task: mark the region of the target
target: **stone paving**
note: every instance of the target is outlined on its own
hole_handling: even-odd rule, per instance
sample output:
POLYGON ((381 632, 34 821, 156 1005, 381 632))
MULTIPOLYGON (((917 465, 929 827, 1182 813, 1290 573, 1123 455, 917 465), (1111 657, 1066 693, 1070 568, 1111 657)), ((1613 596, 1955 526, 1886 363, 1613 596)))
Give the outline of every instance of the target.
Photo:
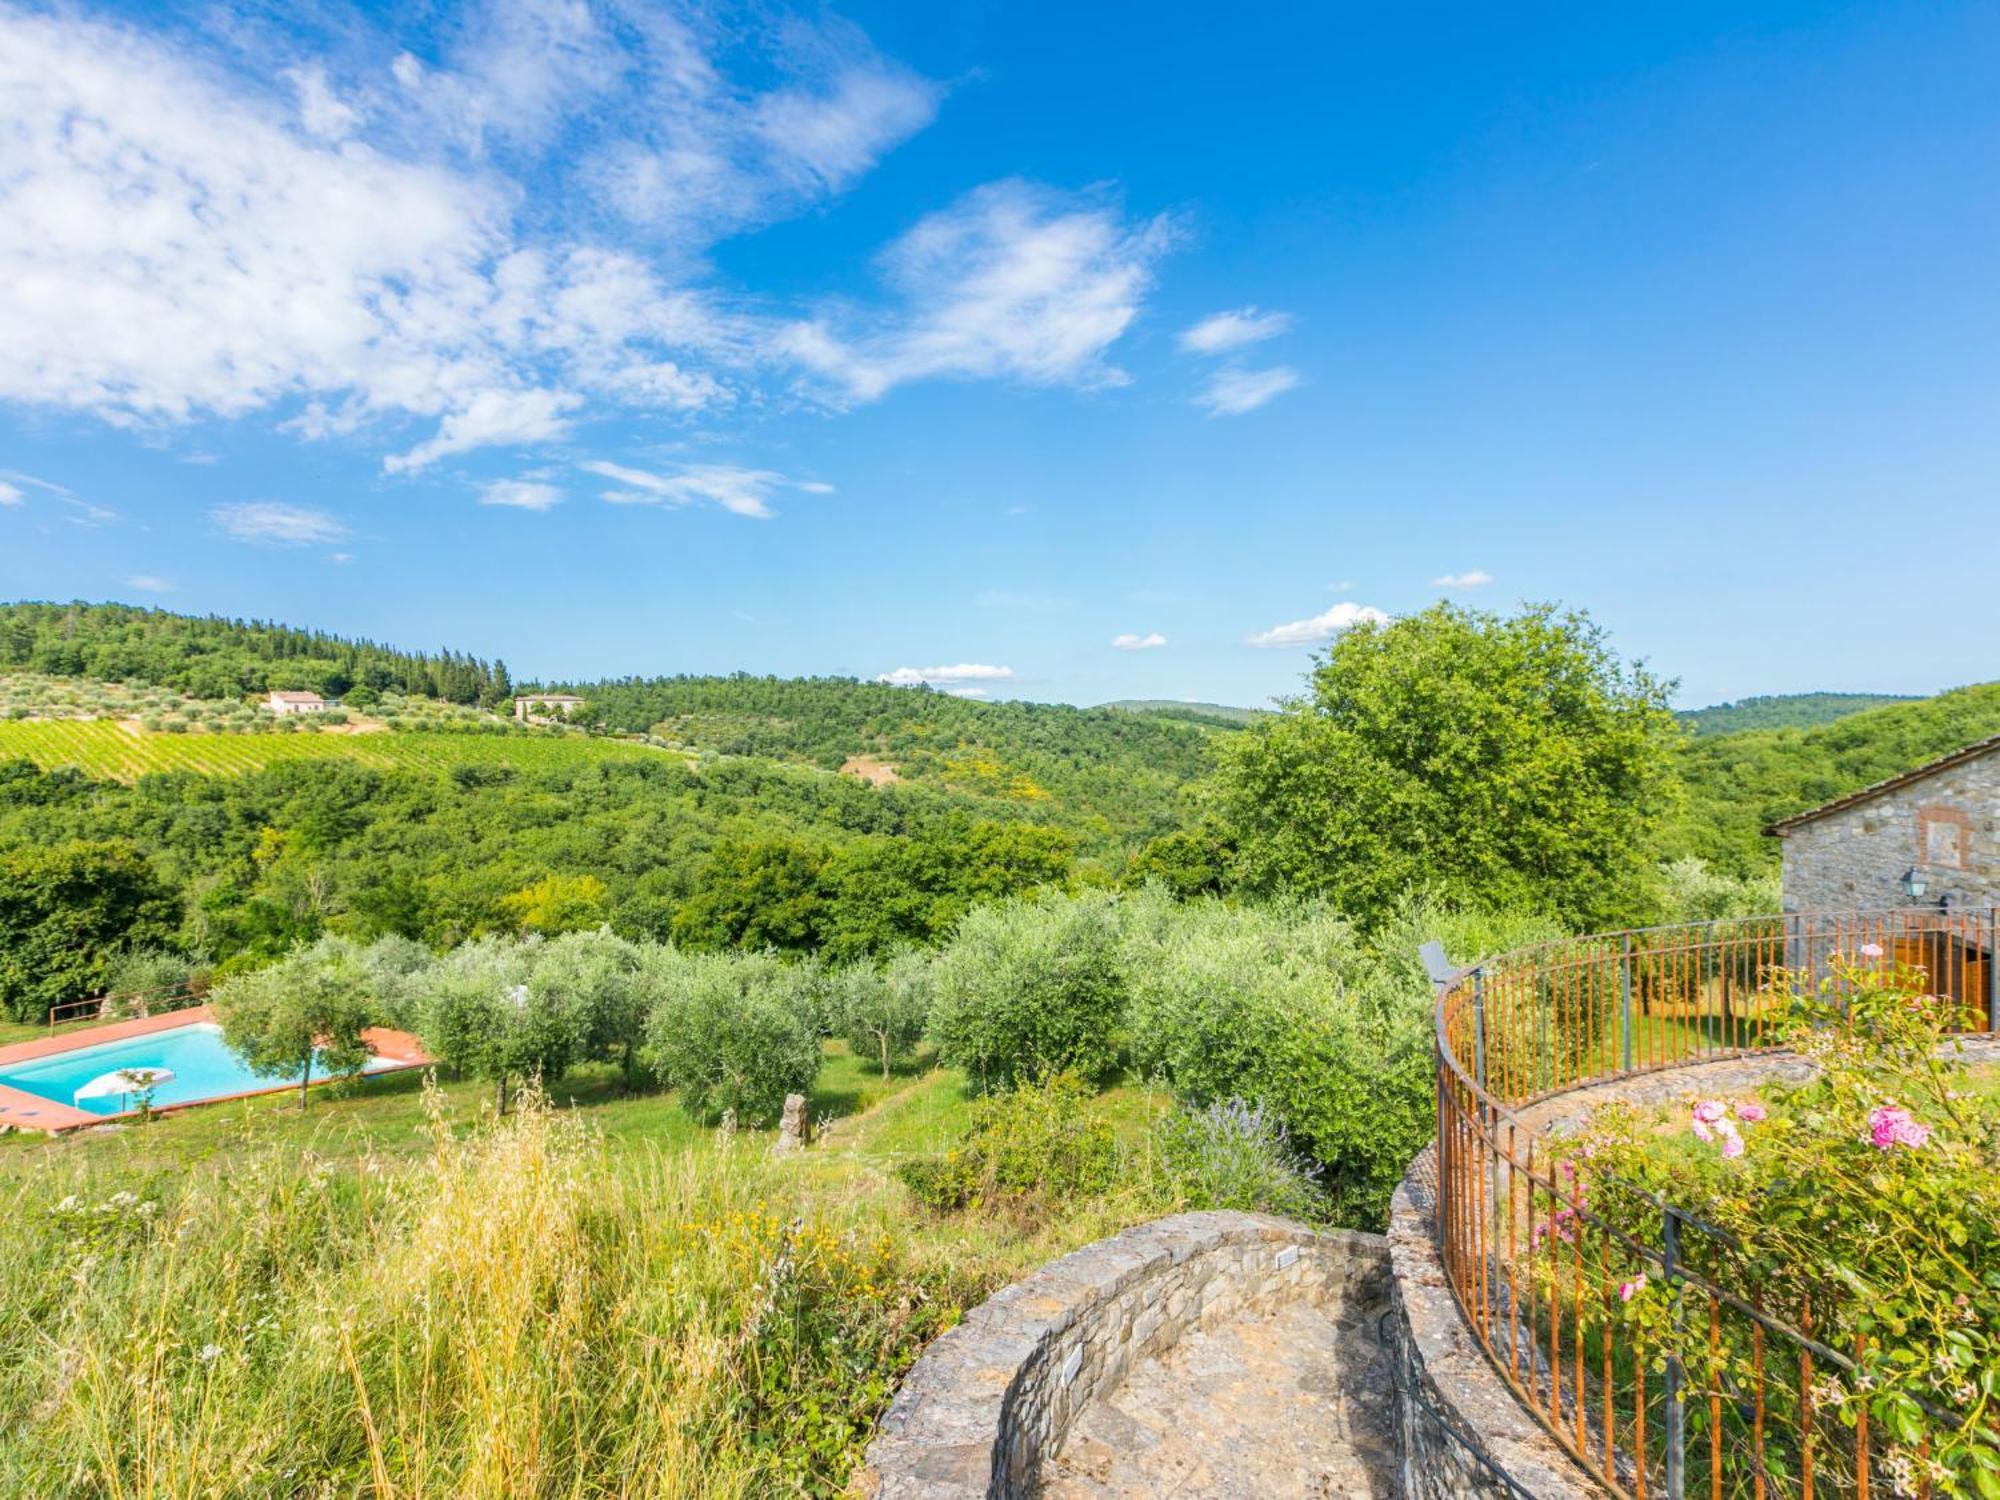
POLYGON ((1389 1301, 1385 1296, 1322 1308, 1299 1302, 1186 1335, 1161 1357, 1138 1365, 1120 1385, 1077 1416, 1054 1462, 1043 1469, 1041 1494, 1051 1500, 1384 1500, 1395 1495, 1397 1452, 1393 1374, 1377 1328, 1389 1301))

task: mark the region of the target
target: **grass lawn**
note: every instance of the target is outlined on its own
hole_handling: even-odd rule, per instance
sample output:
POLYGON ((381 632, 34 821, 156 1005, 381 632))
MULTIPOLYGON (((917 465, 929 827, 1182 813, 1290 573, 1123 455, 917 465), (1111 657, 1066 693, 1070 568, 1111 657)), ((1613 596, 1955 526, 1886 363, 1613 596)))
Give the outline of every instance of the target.
MULTIPOLYGON (((690 1118, 670 1093, 625 1093, 611 1071, 583 1072, 496 1123, 488 1086, 403 1075, 315 1089, 307 1110, 289 1093, 206 1107, 111 1131, 0 1138, 0 1493, 93 1496, 760 1496, 839 1493, 901 1371, 962 1309, 1036 1264, 1160 1209, 1135 1192, 1011 1213, 925 1214, 893 1175, 898 1162, 956 1141, 972 1105, 960 1073, 926 1066, 889 1077, 832 1042, 811 1103, 823 1137, 800 1157, 772 1158, 770 1132, 719 1133, 690 1118)), ((1137 1088, 1113 1090, 1104 1100, 1122 1135, 1136 1137, 1164 1099, 1137 1088)))

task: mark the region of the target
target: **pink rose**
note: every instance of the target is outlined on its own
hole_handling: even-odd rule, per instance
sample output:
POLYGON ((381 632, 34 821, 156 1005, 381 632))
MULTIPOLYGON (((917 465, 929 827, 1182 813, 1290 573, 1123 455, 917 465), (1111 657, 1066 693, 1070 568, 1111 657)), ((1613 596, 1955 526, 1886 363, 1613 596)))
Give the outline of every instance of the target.
POLYGON ((1930 1128, 1915 1119, 1909 1111, 1899 1106, 1883 1105, 1870 1112, 1869 1118, 1871 1143, 1879 1150, 1886 1151, 1898 1146, 1912 1149, 1924 1147, 1931 1135, 1930 1128))
POLYGON ((1642 1272, 1636 1277, 1621 1284, 1619 1288, 1619 1295, 1621 1302, 1629 1303, 1634 1297, 1643 1293, 1648 1285, 1647 1275, 1642 1272))
POLYGON ((1861 946, 1860 953, 1865 957, 1873 959, 1881 958, 1884 953, 1883 947, 1879 944, 1871 942, 1861 946))
POLYGON ((1736 1116, 1741 1122, 1754 1124, 1763 1122, 1767 1117, 1767 1109, 1760 1103, 1752 1101, 1739 1105, 1736 1110, 1736 1116))
POLYGON ((1726 1159, 1733 1159, 1740 1158, 1744 1153, 1745 1148, 1741 1136, 1733 1132, 1725 1139, 1721 1152, 1722 1157, 1726 1159))

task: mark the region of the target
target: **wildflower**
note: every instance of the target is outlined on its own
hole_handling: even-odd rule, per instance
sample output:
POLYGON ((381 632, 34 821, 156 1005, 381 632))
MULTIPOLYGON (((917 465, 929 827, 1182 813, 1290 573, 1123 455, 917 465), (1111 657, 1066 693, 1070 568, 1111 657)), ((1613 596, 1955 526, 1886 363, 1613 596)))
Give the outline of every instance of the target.
POLYGON ((208 1343, 203 1346, 198 1353, 198 1357, 204 1364, 211 1363, 222 1355, 223 1351, 221 1347, 213 1343, 208 1343))
POLYGON ((69 1194, 56 1205, 56 1213, 68 1213, 76 1211, 81 1205, 81 1200, 77 1194, 69 1194))
POLYGON ((1648 1284, 1648 1275, 1642 1271, 1636 1277, 1621 1284, 1619 1288, 1619 1295, 1621 1302, 1628 1303, 1646 1291, 1648 1284))
POLYGON ((1870 1112, 1869 1120, 1871 1141, 1877 1150, 1888 1151, 1893 1147, 1920 1148, 1926 1144, 1931 1134, 1930 1128, 1915 1119, 1909 1111, 1899 1106, 1883 1105, 1870 1112))
POLYGON ((1721 1152, 1722 1157, 1726 1159, 1738 1159, 1744 1154, 1744 1144, 1740 1135, 1733 1132, 1728 1135, 1723 1144, 1721 1152))
POLYGON ((1872 959, 1881 958, 1884 954, 1884 948, 1880 944, 1871 942, 1862 945, 1859 951, 1865 957, 1872 959))
POLYGON ((1752 1101, 1737 1106, 1736 1118, 1745 1123, 1762 1123, 1767 1117, 1767 1109, 1760 1103, 1752 1101))

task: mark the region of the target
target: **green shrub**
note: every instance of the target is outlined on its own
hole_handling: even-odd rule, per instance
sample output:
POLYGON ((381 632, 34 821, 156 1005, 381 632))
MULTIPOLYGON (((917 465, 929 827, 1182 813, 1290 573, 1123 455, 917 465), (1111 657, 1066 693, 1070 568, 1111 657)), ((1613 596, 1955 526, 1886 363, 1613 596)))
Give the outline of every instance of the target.
POLYGON ((1107 1193, 1120 1179, 1120 1157, 1113 1124, 1092 1097, 1092 1090, 1075 1074, 1065 1073, 975 1102, 971 1124, 957 1146, 940 1155, 912 1159, 898 1168, 898 1175, 918 1201, 933 1210, 947 1211, 1028 1196, 1067 1200, 1107 1193))
POLYGON ((159 997, 161 992, 189 986, 206 977, 211 966, 205 956, 189 956, 158 947, 146 947, 120 955, 111 962, 106 972, 106 993, 115 1002, 125 1002, 116 1008, 130 1011, 159 997))
POLYGON ((1069 1070, 1090 1082, 1101 1082, 1117 1067, 1127 990, 1119 952, 1119 925, 1113 897, 1092 894, 1078 897, 1039 896, 979 908, 969 913, 935 963, 936 994, 930 1028, 943 1062, 964 1068, 980 1088, 999 1088, 1069 1070))
POLYGON ((1381 1223, 1395 1185, 1433 1131, 1432 992, 1416 953, 1421 942, 1439 937, 1454 957, 1510 947, 1551 930, 1547 923, 1471 916, 1426 901, 1407 902, 1368 940, 1324 901, 1241 907, 1209 898, 1175 906, 1151 891, 1134 899, 1127 914, 1124 961, 1132 989, 1131 1018, 1135 1063, 1166 1078, 1184 1104, 1200 1107, 1237 1098, 1260 1107, 1285 1129, 1294 1148, 1321 1164, 1333 1219, 1365 1227, 1381 1223))
POLYGON ((730 1110, 743 1125, 769 1125, 779 1117, 787 1094, 808 1091, 817 1075, 822 1055, 808 990, 810 976, 770 955, 690 955, 656 949, 649 980, 656 988, 645 1034, 645 1058, 664 1083, 680 1091, 683 1106, 695 1117, 713 1119, 730 1110))
POLYGON ((1319 1166, 1294 1149, 1283 1125, 1265 1108, 1232 1098, 1197 1109, 1180 1108, 1162 1117, 1153 1127, 1152 1144, 1165 1189, 1179 1208, 1190 1210, 1228 1209, 1269 1213, 1309 1222, 1326 1221, 1333 1204, 1318 1180, 1319 1166))

